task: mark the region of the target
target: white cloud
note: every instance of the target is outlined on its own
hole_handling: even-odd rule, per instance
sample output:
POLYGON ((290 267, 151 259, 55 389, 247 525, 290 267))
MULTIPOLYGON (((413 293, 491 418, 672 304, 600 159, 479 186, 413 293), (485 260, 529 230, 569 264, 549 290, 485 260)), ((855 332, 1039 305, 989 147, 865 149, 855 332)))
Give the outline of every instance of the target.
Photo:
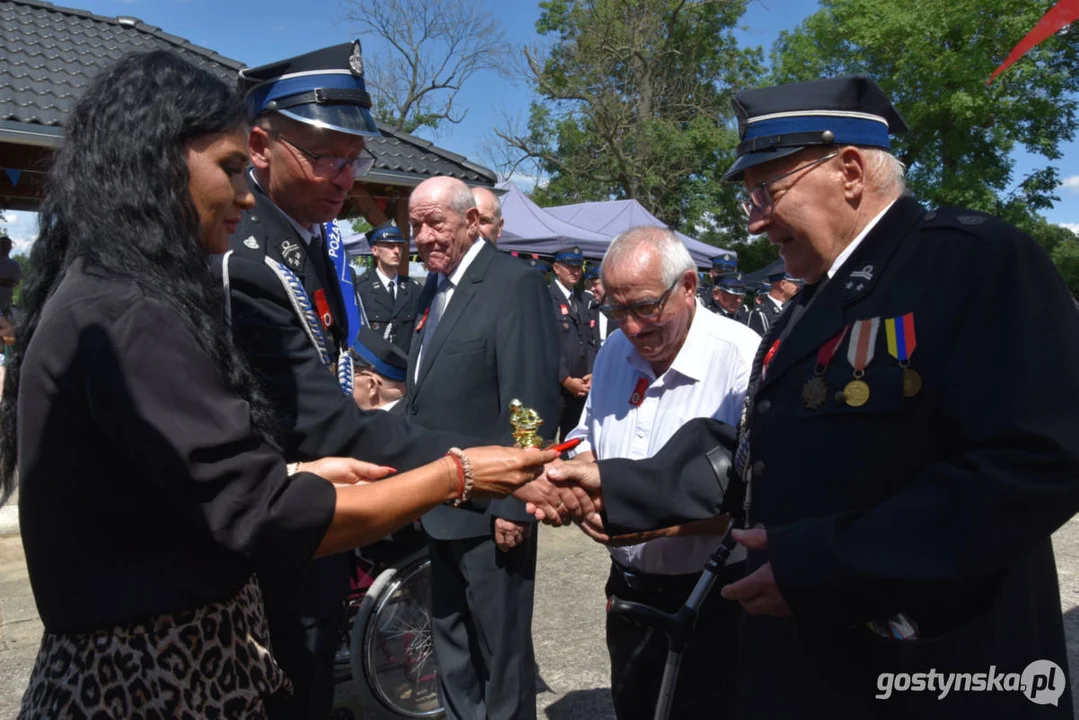
POLYGON ((1079 175, 1074 175, 1066 178, 1061 182, 1060 187, 1061 188, 1069 190, 1073 192, 1079 193, 1079 175))
POLYGON ((2 231, 8 235, 13 241, 12 255, 24 254, 28 252, 30 246, 38 234, 38 214, 34 212, 8 211, 3 214, 4 225, 2 231))
POLYGON ((1079 223, 1059 223, 1060 226, 1070 230, 1077 235, 1079 235, 1079 223))
POLYGON ((516 171, 502 182, 498 184, 499 188, 506 188, 510 182, 516 184, 521 191, 526 194, 531 193, 537 186, 542 188, 547 185, 548 179, 544 176, 523 173, 516 171))

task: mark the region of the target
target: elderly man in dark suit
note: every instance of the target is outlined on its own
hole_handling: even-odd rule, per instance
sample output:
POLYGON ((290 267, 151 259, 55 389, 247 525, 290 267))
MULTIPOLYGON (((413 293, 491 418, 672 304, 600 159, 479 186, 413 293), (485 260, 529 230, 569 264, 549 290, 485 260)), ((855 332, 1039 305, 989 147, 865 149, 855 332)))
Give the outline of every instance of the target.
POLYGON ((368 231, 366 235, 375 260, 375 267, 366 273, 358 284, 357 291, 370 327, 407 354, 409 350, 416 317, 419 288, 411 282, 397 273, 402 253, 408 254, 408 244, 399 229, 391 223, 384 223, 368 231))
MULTIPOLYGON (((746 612, 740 648, 740 716, 747 718, 1072 718, 1059 592, 1050 535, 1079 509, 1079 428, 1073 399, 1079 396, 1079 320, 1066 287, 1044 251, 1031 238, 992 216, 951 207, 927 211, 904 192, 904 169, 890 152, 890 134, 905 131, 905 123, 876 83, 865 77, 848 77, 746 91, 735 96, 744 139, 726 179, 744 183, 750 234, 767 233, 792 273, 807 283, 766 336, 754 363, 734 465, 745 484, 746 530, 735 535, 749 551, 747 577, 723 588, 723 597, 741 603, 746 612), (1005 306, 995 300, 1004 291, 1012 301, 1005 306)), ((609 533, 708 515, 718 502, 716 478, 692 469, 709 443, 683 436, 656 454, 652 467, 600 463, 609 533)))
MULTIPOLYGON (((408 209, 415 243, 430 274, 420 297, 420 316, 409 359, 406 418, 428 429, 454 429, 496 442, 513 444, 509 405, 515 398, 544 418, 541 434, 546 440, 553 436, 558 412, 558 360, 554 318, 541 276, 519 261, 499 251, 479 236, 479 213, 469 187, 456 179, 440 177, 425 181, 413 191, 408 209)), ((545 504, 542 481, 513 498, 489 503, 471 502, 458 508, 440 507, 422 518, 430 543, 432 570, 432 627, 447 717, 462 720, 536 718, 534 660, 531 630, 537 538, 522 501, 545 504)))

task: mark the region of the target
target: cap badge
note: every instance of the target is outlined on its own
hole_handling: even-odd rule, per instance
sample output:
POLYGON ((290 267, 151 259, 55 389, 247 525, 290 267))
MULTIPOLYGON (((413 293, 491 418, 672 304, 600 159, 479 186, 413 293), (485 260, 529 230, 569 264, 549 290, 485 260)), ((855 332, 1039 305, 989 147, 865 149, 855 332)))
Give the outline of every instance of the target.
POLYGON ((349 63, 350 69, 355 76, 359 77, 363 77, 364 73, 364 68, 360 44, 358 41, 354 43, 349 59, 349 63))

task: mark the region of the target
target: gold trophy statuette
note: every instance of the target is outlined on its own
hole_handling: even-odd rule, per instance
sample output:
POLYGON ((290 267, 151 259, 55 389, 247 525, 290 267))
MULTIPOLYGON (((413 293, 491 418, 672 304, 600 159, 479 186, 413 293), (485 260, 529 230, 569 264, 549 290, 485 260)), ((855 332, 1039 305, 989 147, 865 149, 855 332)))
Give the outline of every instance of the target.
POLYGON ((524 408, 518 399, 513 399, 509 406, 511 412, 510 423, 513 428, 513 435, 516 447, 524 448, 531 447, 542 448, 543 441, 537 434, 539 426, 544 422, 534 409, 524 408))

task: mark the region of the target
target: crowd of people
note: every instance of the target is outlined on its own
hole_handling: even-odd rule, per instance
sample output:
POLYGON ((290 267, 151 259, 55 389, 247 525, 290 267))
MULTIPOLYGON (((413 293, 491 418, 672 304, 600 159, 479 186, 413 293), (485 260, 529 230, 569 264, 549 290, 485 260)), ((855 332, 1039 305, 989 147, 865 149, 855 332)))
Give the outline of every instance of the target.
MULTIPOLYGON (((164 50, 128 56, 96 78, 74 107, 50 172, 0 411, 0 471, 6 496, 18 480, 20 519, 31 581, 45 632, 20 717, 329 717, 352 551, 420 517, 432 562, 431 625, 444 713, 453 720, 535 719, 537 687, 531 627, 539 524, 571 525, 610 551, 603 593, 669 610, 682 606, 729 527, 739 543, 700 610, 675 689, 672 718, 1070 718, 1066 654, 1050 534, 1079 509, 1079 314, 1047 256, 1030 238, 989 215, 951 208, 925 210, 905 192, 903 167, 890 152, 891 136, 907 128, 891 101, 869 77, 845 77, 743 91, 734 96, 742 138, 725 180, 743 185, 749 230, 776 243, 786 264, 750 308, 731 256, 717 257, 707 292, 681 240, 665 228, 633 228, 612 239, 597 273, 574 246, 554 254, 551 281, 496 247, 503 224, 497 195, 450 177, 427 178, 409 196, 405 229, 367 202, 374 267, 351 289, 324 230, 373 161, 365 139, 377 134, 358 41, 240 71, 238 91, 164 50), (570 453, 514 447, 513 400, 538 413, 540 441, 580 441, 570 453), (920 693, 900 676, 967 674, 967 689, 920 693), (1011 693, 970 690, 971 674, 1000 671, 1024 678, 1011 693), (411 237, 429 274, 421 285, 398 274, 411 237), (717 452, 732 466, 717 476, 717 452)), ((606 629, 614 707, 620 720, 653 717, 667 653, 662 635, 609 614, 606 629)))

